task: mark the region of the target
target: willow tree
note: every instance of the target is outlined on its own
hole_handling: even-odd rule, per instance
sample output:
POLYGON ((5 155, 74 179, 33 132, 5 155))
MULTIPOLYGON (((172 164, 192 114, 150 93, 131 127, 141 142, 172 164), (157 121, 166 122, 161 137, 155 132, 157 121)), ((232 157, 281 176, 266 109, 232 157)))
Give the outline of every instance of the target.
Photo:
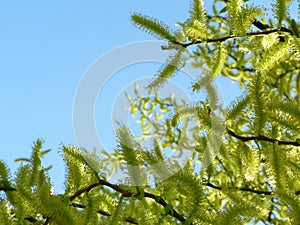
MULTIPOLYGON (((34 143, 31 159, 19 159, 23 162, 13 177, 4 163, 0 162, 0 189, 2 193, 0 201, 0 224, 7 224, 203 224, 299 224, 300 218, 300 104, 300 35, 297 20, 290 17, 289 10, 290 1, 282 0, 272 1, 272 18, 266 18, 265 9, 252 5, 242 0, 214 1, 208 14, 202 0, 195 0, 191 2, 190 17, 179 25, 180 29, 175 31, 156 19, 139 14, 132 15, 132 22, 139 28, 169 43, 162 50, 171 52, 170 57, 147 88, 156 92, 147 97, 138 95, 129 98, 132 115, 141 122, 141 132, 145 135, 154 132, 163 138, 154 141, 151 149, 146 149, 141 145, 142 140, 135 138, 126 127, 121 127, 117 132, 119 144, 111 155, 107 153, 104 161, 89 161, 76 146, 63 146, 60 151, 66 162, 66 173, 65 190, 64 194, 54 194, 47 168, 42 167, 41 159, 48 151, 42 151, 42 142, 39 140, 34 143), (225 76, 238 83, 245 91, 226 109, 201 101, 190 104, 179 104, 172 97, 160 99, 158 92, 160 87, 188 62, 199 69, 199 77, 192 85, 192 90, 196 92, 202 89, 204 82, 209 83, 219 76, 225 76), (134 186, 109 181, 108 176, 113 172, 106 169, 106 163, 117 160, 132 165, 153 165, 165 159, 164 149, 179 151, 185 143, 179 141, 186 132, 192 132, 191 138, 196 144, 191 150, 191 155, 184 167, 168 179, 158 182, 159 176, 154 176, 154 184, 134 186), (202 162, 209 144, 208 136, 216 131, 212 127, 214 115, 218 111, 222 111, 224 118, 224 128, 222 132, 220 149, 207 166, 199 169, 195 164, 202 162), (181 119, 190 114, 197 117, 198 123, 192 129, 184 124, 179 126, 181 119), (93 163, 100 167, 102 172, 96 171, 93 163)), ((122 169, 122 164, 116 163, 115 168, 122 169)), ((213 90, 207 98, 214 98, 213 90)))

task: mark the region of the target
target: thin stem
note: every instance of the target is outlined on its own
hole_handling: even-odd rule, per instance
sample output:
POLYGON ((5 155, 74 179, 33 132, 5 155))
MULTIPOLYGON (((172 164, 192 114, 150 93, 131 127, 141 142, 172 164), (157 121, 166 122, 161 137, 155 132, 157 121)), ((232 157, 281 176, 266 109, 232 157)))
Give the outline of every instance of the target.
MULTIPOLYGON (((130 217, 128 217, 124 219, 127 222, 133 224, 138 224, 138 222, 134 219, 130 217)), ((72 203, 71 206, 81 209, 83 209, 87 207, 83 205, 78 203, 72 203)), ((103 210, 97 210, 97 213, 102 215, 105 216, 112 216, 111 214, 103 210)))
POLYGON ((235 133, 229 129, 227 127, 227 133, 232 136, 244 142, 259 140, 260 141, 264 141, 268 142, 273 143, 277 142, 279 146, 280 145, 285 145, 300 146, 300 143, 296 142, 288 141, 283 141, 275 139, 272 139, 268 137, 262 135, 254 136, 247 136, 247 137, 239 135, 235 133))
POLYGON ((294 33, 290 30, 286 28, 283 27, 279 29, 268 30, 259 32, 249 32, 244 35, 241 36, 237 35, 231 35, 219 38, 207 39, 206 40, 192 41, 188 43, 173 42, 176 44, 180 45, 185 48, 190 46, 193 45, 204 43, 225 42, 224 41, 235 38, 240 38, 244 37, 257 36, 265 35, 273 33, 282 32, 286 32, 292 34, 294 33))
POLYGON ((209 182, 205 182, 207 183, 202 183, 202 185, 213 188, 213 189, 222 190, 220 191, 225 190, 236 190, 249 192, 257 194, 273 195, 272 194, 274 193, 269 191, 264 191, 256 190, 246 187, 223 187, 217 186, 209 182))
POLYGON ((9 186, 0 186, 0 191, 8 192, 11 191, 16 191, 16 188, 9 186))
MULTIPOLYGON (((117 185, 113 184, 110 183, 104 180, 100 179, 99 182, 89 185, 89 186, 79 190, 73 194, 70 198, 71 201, 75 199, 77 197, 82 194, 90 191, 94 188, 98 186, 105 186, 109 187, 114 190, 122 194, 123 197, 138 197, 140 193, 137 193, 126 190, 117 185)), ((153 194, 148 192, 144 192, 144 197, 153 199, 154 200, 165 208, 167 205, 166 201, 162 198, 153 194)), ((187 220, 175 210, 174 209, 170 211, 167 214, 175 218, 184 223, 187 220)))
POLYGON ((51 217, 47 217, 45 222, 42 224, 45 225, 49 224, 49 223, 51 219, 51 217))

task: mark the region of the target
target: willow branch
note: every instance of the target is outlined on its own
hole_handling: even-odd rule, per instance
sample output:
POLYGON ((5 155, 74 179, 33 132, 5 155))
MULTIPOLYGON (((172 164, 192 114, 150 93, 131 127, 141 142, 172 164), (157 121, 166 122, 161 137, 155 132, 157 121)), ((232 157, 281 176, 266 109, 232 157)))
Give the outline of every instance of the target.
MULTIPOLYGON (((138 224, 138 222, 134 219, 130 217, 128 217, 124 219, 127 222, 133 224, 138 224)), ((82 209, 86 208, 87 207, 83 205, 78 203, 72 203, 71 206, 82 209)), ((111 214, 103 210, 97 210, 97 213, 102 215, 105 216, 111 216, 111 214)))
MULTIPOLYGON (((73 194, 70 198, 71 201, 75 199, 77 197, 82 194, 90 191, 94 188, 100 186, 105 186, 109 187, 115 191, 121 193, 123 197, 137 197, 141 194, 139 193, 137 193, 126 190, 117 185, 113 184, 110 183, 104 180, 100 179, 99 182, 89 185, 89 186, 79 190, 73 194)), ((165 208, 167 205, 166 201, 162 198, 153 194, 148 192, 144 192, 144 197, 153 199, 155 201, 159 204, 163 206, 165 208)), ((168 211, 168 215, 169 215, 175 218, 184 223, 187 220, 175 210, 174 209, 170 211, 168 211)))
POLYGON ((202 185, 213 188, 213 189, 222 190, 220 191, 225 190, 236 190, 249 192, 257 194, 273 195, 272 194, 274 193, 270 191, 264 191, 256 190, 246 187, 223 187, 217 186, 209 182, 205 183, 202 183, 202 185))
MULTIPOLYGON (((94 188, 100 186, 105 186, 109 187, 115 191, 120 193, 125 197, 138 197, 141 193, 137 193, 126 190, 117 185, 113 184, 110 183, 104 180, 100 179, 99 182, 95 183, 92 184, 75 192, 74 194, 69 197, 70 201, 72 201, 79 196, 84 193, 88 193, 89 192, 94 188)), ((162 198, 153 194, 148 192, 144 192, 144 197, 152 199, 165 208, 167 205, 166 201, 162 198)), ((187 220, 175 210, 174 209, 170 211, 168 211, 168 215, 169 215, 175 218, 184 223, 187 220)), ((12 187, 1 186, 0 189, 6 192, 9 191, 15 191, 16 189, 12 187)), ((131 218, 127 218, 127 221, 126 219, 124 220, 128 222, 134 224, 135 220, 131 218)), ((47 225, 50 221, 52 217, 47 217, 47 218, 43 225, 47 225)), ((97 213, 103 214, 107 213, 105 212, 100 211, 97 213)))
POLYGON ((271 27, 267 26, 269 25, 264 24, 260 21, 256 19, 255 20, 252 24, 256 27, 261 30, 265 30, 271 27))
POLYGON ((117 185, 112 184, 104 180, 100 179, 99 182, 92 184, 85 188, 81 189, 76 192, 70 197, 70 201, 73 201, 75 198, 84 193, 86 193, 93 189, 94 188, 100 186, 106 186, 111 188, 116 191, 120 193, 125 197, 130 197, 135 195, 136 194, 125 190, 121 188, 117 185))
POLYGON ((11 191, 16 191, 16 188, 9 186, 0 186, 0 191, 8 192, 11 191))
POLYGON ((51 219, 51 217, 47 217, 45 222, 42 224, 45 225, 49 224, 49 223, 51 219))
MULTIPOLYGON (((271 219, 273 212, 274 208, 274 204, 272 204, 270 208, 270 209, 267 220, 268 222, 272 222, 271 221, 272 217, 271 219)), ((272 198, 272 202, 274 202, 274 198, 272 198)))
POLYGON ((279 29, 275 29, 258 32, 248 32, 244 35, 238 36, 240 35, 231 35, 223 37, 210 39, 194 41, 187 43, 173 42, 185 48, 190 46, 193 45, 204 43, 224 42, 227 40, 235 38, 240 38, 254 36, 260 36, 269 34, 273 33, 284 32, 289 33, 293 35, 293 32, 290 30, 286 28, 283 27, 279 29))
POLYGON ((247 136, 247 137, 239 135, 235 133, 229 129, 227 127, 227 133, 232 136, 244 142, 253 141, 264 141, 268 142, 273 143, 277 142, 279 146, 280 145, 285 145, 300 146, 300 143, 291 141, 283 141, 275 139, 272 139, 268 137, 262 135, 254 136, 247 136))

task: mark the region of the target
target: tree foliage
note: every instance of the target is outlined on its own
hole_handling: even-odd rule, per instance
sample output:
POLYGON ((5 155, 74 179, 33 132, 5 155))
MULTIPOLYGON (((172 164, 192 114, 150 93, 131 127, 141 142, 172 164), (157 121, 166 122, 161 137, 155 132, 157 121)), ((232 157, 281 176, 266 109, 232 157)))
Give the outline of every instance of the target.
MULTIPOLYGON (((141 123, 141 136, 134 137, 126 127, 122 127, 117 131, 118 145, 112 153, 103 152, 104 161, 95 160, 96 156, 91 155, 89 161, 76 146, 62 146, 60 150, 66 164, 65 192, 61 194, 54 194, 48 172, 51 168, 43 168, 41 159, 49 150, 42 150, 42 140, 37 140, 33 145, 31 158, 18 160, 22 163, 13 177, 4 162, 0 161, 0 224, 186 224, 299 224, 300 218, 300 77, 300 47, 299 30, 297 20, 290 17, 289 10, 290 1, 274 0, 272 6, 273 18, 265 18, 266 9, 252 5, 247 1, 239 0, 221 1, 215 0, 212 5, 212 10, 207 11, 202 0, 193 0, 191 4, 190 16, 186 21, 179 23, 180 29, 173 31, 163 23, 150 17, 139 14, 132 15, 132 22, 139 28, 157 37, 168 41, 168 46, 163 46, 163 50, 171 52, 170 57, 149 86, 150 96, 143 96, 136 90, 136 96, 127 96, 131 106, 131 115, 141 123), (200 100, 192 105, 182 102, 178 102, 171 96, 162 99, 159 95, 159 88, 177 71, 183 67, 186 62, 191 62, 193 66, 199 70, 199 78, 191 85, 194 93, 204 88, 204 83, 210 83, 219 76, 225 76, 238 83, 244 90, 243 95, 238 97, 226 110, 200 100), (147 184, 147 177, 138 178, 146 181, 145 185, 135 186, 109 182, 108 177, 117 169, 122 170, 125 162, 131 165, 154 165, 166 159, 164 151, 168 149, 181 153, 182 148, 190 151, 191 155, 185 166, 174 175, 168 177, 168 169, 156 171, 153 185, 147 184), (214 114, 217 110, 222 111, 225 121, 224 132, 214 134, 222 137, 222 144, 219 152, 210 165, 202 169, 197 166, 205 156, 205 150, 209 147, 209 138, 215 131, 212 125, 214 114), (154 134, 158 138, 154 139, 150 149, 143 147, 142 143, 154 134), (191 127, 188 120, 183 119, 190 116, 197 117, 198 124, 191 127), (115 162, 114 166, 107 170, 109 162, 115 162)), ((216 100, 217 96, 212 92, 208 97, 216 100)), ((175 164, 168 165, 174 170, 179 167, 175 164)), ((129 177, 137 176, 129 171, 129 177)))

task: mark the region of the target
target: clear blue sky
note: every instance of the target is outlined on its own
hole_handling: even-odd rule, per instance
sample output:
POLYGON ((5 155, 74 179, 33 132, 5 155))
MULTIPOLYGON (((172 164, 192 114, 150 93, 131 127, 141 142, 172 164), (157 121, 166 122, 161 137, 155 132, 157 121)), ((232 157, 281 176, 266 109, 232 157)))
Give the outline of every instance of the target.
MULTIPOLYGON (((0 73, 1 77, 0 88, 0 100, 1 104, 0 119, 1 123, 0 130, 0 156, 14 171, 17 166, 13 159, 21 157, 28 157, 31 152, 32 141, 42 137, 45 141, 45 149, 52 148, 51 152, 45 159, 45 165, 54 165, 50 173, 55 184, 55 191, 61 191, 64 175, 64 164, 57 151, 61 143, 67 144, 71 143, 76 144, 73 132, 72 121, 72 108, 75 92, 82 76, 92 62, 111 49, 120 45, 135 41, 151 39, 152 37, 132 26, 129 18, 133 11, 159 18, 172 27, 177 22, 182 22, 188 17, 189 2, 185 0, 175 0, 105 1, 93 0, 85 1, 81 0, 73 1, 68 0, 36 1, 31 0, 27 1, 1 1, 0 6, 0 73)), ((230 100, 233 96, 232 90, 238 90, 228 86, 223 92, 230 100)), ((113 143, 114 137, 108 142, 113 143)))
POLYGON ((0 3, 0 25, 1 29, 0 42, 0 72, 1 76, 0 89, 0 101, 2 106, 0 113, 1 122, 0 133, 1 137, 0 148, 0 157, 14 170, 18 164, 13 162, 15 158, 29 156, 32 142, 38 138, 43 138, 45 142, 45 148, 51 148, 52 152, 45 158, 47 164, 53 164, 52 176, 59 189, 64 178, 64 171, 63 162, 56 151, 61 143, 75 143, 72 124, 72 108, 75 92, 81 78, 86 70, 93 61, 111 49, 120 45, 135 41, 150 39, 150 36, 132 26, 129 17, 134 12, 140 12, 163 18, 168 24, 173 24, 178 20, 182 20, 187 16, 188 3, 179 0, 175 5, 169 1, 168 10, 158 0, 152 1, 98 1, 94 0, 86 1, 58 1, 53 1, 4 1, 0 3), (178 15, 167 12, 178 11, 178 15))

